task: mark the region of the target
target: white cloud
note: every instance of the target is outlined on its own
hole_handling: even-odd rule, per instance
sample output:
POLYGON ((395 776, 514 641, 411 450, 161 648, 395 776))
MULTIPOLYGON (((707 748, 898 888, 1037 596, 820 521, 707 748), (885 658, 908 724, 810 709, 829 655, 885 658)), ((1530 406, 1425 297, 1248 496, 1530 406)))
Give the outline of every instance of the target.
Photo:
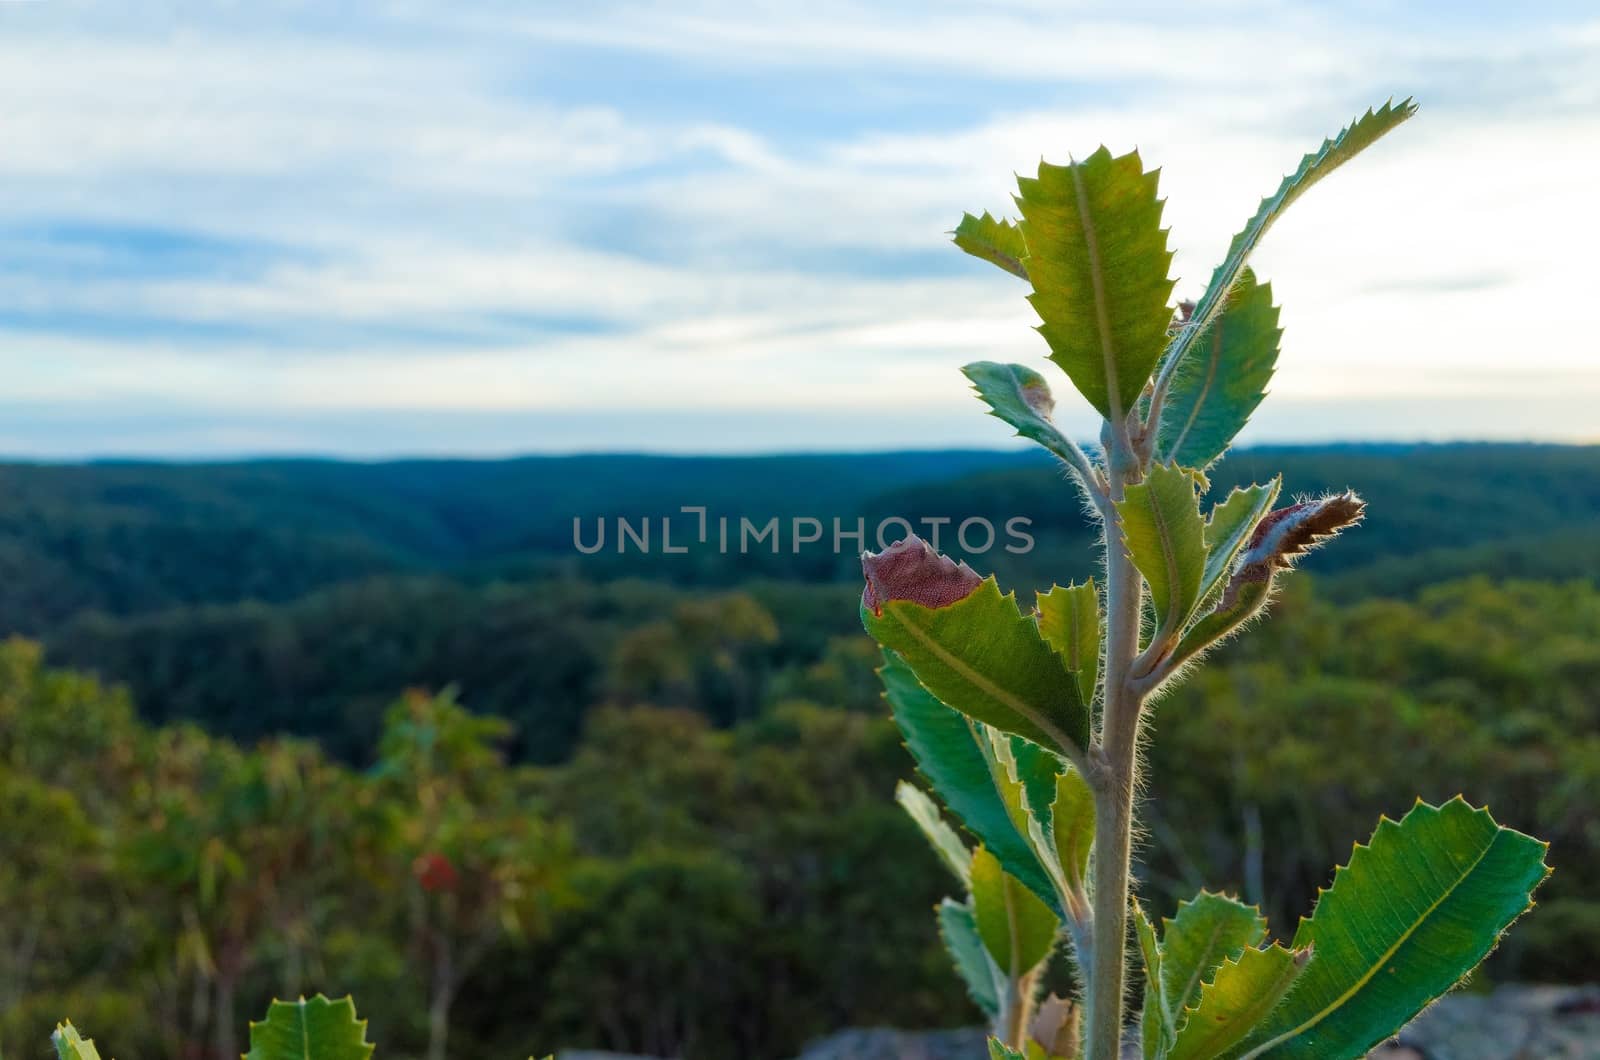
POLYGON ((966 5, 743 5, 594 5, 561 13, 518 5, 460 13, 393 5, 346 24, 307 26, 269 6, 245 32, 218 12, 146 27, 30 7, 0 46, 0 179, 17 192, 0 201, 0 225, 126 224, 241 242, 239 268, 107 269, 91 250, 40 246, 0 255, 0 342, 11 399, 43 405, 119 401, 334 415, 356 409, 551 411, 571 408, 757 410, 940 418, 969 404, 956 367, 973 358, 1038 361, 1044 351, 1018 283, 980 265, 927 267, 962 208, 1006 210, 1011 172, 1106 142, 1162 167, 1182 292, 1197 293, 1232 231, 1300 155, 1355 110, 1397 88, 1423 97, 1422 116, 1294 208, 1257 259, 1285 306, 1286 348, 1274 401, 1506 397, 1521 402, 1596 389, 1586 281, 1600 228, 1588 199, 1600 129, 1600 34, 1591 20, 1559 27, 1511 18, 1443 20, 1431 34, 1405 32, 1348 8, 1227 2, 1143 8, 1015 3, 973 14, 966 5), (762 99, 720 100, 702 82, 735 71, 742 92, 767 77, 828 92, 836 79, 944 78, 958 119, 898 105, 798 137, 761 120, 762 99), (608 83, 636 59, 666 99, 608 83), (542 63, 580 72, 557 92, 537 76, 542 63), (584 60, 610 57, 584 81, 584 60))

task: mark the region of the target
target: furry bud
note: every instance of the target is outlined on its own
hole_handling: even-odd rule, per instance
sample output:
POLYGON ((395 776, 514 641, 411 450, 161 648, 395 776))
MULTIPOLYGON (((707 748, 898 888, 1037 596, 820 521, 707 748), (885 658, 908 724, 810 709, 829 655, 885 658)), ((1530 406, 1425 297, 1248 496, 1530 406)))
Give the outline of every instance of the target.
POLYGON ((1255 582, 1268 582, 1277 571, 1291 569, 1295 560, 1362 519, 1366 503, 1353 492, 1347 491, 1301 502, 1271 512, 1257 525, 1246 548, 1241 554, 1217 610, 1222 611, 1233 606, 1243 584, 1255 582))

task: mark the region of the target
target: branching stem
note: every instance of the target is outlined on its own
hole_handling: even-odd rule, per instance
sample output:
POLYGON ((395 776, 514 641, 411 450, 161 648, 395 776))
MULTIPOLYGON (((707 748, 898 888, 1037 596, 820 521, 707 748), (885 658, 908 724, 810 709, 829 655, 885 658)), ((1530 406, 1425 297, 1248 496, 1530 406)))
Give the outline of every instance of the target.
MULTIPOLYGON (((1141 576, 1122 546, 1121 528, 1114 504, 1109 504, 1105 535, 1107 602, 1107 633, 1100 735, 1092 753, 1090 779, 1095 795, 1096 827, 1092 870, 1095 944, 1089 973, 1088 1060, 1117 1060, 1120 1052, 1125 984, 1134 795, 1137 779, 1137 740, 1143 698, 1133 685, 1133 666, 1139 654, 1140 620, 1144 588, 1141 576)), ((1140 460, 1130 442, 1126 424, 1106 431, 1110 501, 1120 500, 1124 490, 1139 474, 1140 460)))

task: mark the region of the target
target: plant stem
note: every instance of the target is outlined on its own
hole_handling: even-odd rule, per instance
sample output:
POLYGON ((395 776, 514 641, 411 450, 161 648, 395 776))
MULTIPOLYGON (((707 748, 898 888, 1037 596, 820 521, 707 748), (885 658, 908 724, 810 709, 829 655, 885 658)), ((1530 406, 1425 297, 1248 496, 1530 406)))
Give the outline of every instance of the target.
MULTIPOLYGON (((1132 686, 1131 671, 1138 652, 1144 582, 1121 545, 1121 525, 1112 506, 1106 524, 1107 635, 1104 692, 1098 750, 1091 781, 1095 795, 1096 829, 1093 860, 1094 952, 1089 978, 1087 1060, 1117 1060, 1120 1050, 1123 1015, 1134 795, 1137 763, 1137 744, 1142 695, 1132 686)), ((1125 442, 1126 431, 1112 436, 1108 462, 1112 501, 1119 500, 1125 487, 1138 472, 1138 457, 1125 442)))
POLYGON ((1001 1016, 1002 1032, 999 1036, 1007 1046, 1020 1052, 1024 1050, 1025 1034, 1033 1013, 1037 968, 1011 980, 1001 1016))

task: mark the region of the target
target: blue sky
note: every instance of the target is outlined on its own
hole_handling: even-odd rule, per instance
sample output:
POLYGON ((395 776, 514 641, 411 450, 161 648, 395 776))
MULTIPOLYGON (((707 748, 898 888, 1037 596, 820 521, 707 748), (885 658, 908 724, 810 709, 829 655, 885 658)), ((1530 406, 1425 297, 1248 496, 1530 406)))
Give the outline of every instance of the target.
MULTIPOLYGON (((1600 15, 1590 3, 1009 2, 1004 4, 813 2, 139 5, 38 0, 0 4, 0 450, 12 456, 499 453, 596 449, 707 451, 1006 444, 1005 428, 981 415, 956 369, 974 358, 1045 363, 1019 283, 951 249, 944 234, 964 210, 1006 210, 1013 173, 1106 143, 1161 167, 1180 295, 1195 295, 1231 233, 1299 156, 1372 102, 1414 94, 1420 116, 1297 205, 1256 259, 1284 306, 1285 348, 1277 380, 1247 439, 1523 437, 1593 441, 1600 432, 1593 270, 1600 241, 1600 15)), ((1065 392, 1059 416, 1078 433, 1092 424, 1065 392)))

